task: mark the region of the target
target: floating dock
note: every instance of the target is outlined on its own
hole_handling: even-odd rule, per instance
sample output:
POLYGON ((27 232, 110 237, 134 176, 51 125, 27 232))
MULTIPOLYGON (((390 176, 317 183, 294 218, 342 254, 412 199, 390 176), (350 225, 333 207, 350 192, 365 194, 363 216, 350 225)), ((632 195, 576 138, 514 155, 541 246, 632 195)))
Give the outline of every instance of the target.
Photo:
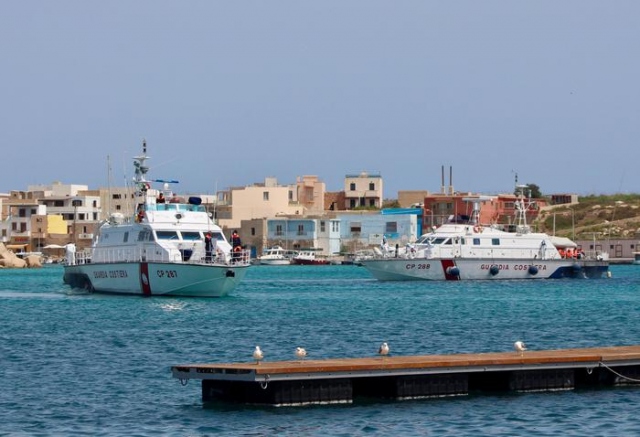
POLYGON ((184 384, 191 380, 202 380, 202 398, 203 402, 224 401, 263 405, 285 406, 317 404, 352 403, 357 398, 410 399, 466 395, 472 392, 514 391, 519 392, 568 390, 583 388, 640 384, 640 346, 611 347, 537 351, 488 353, 444 355, 404 356, 314 360, 217 364, 189 364, 172 366, 172 375, 184 384))

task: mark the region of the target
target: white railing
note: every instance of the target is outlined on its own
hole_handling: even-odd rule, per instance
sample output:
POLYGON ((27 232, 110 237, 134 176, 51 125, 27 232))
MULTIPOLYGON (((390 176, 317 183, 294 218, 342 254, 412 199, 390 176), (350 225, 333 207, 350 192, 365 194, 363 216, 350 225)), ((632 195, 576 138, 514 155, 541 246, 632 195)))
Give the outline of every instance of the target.
POLYGON ((250 250, 245 250, 236 253, 236 256, 219 252, 217 256, 213 256, 211 260, 207 260, 203 253, 199 251, 194 251, 188 254, 189 258, 185 260, 186 254, 177 249, 163 250, 159 250, 156 246, 152 249, 134 247, 130 248, 98 249, 96 252, 96 256, 92 256, 92 251, 89 249, 77 252, 75 256, 75 264, 80 265, 94 263, 121 263, 144 262, 187 264, 197 264, 250 265, 250 250))

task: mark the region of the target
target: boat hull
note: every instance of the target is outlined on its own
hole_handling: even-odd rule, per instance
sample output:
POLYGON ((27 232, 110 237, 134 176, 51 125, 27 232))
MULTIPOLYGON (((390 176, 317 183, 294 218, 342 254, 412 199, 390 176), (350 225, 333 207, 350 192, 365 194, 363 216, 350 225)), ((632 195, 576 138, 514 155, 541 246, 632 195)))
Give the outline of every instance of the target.
POLYGON ((201 264, 186 264, 143 262, 123 262, 121 263, 92 263, 76 265, 68 265, 64 267, 64 282, 75 288, 82 288, 92 292, 116 294, 126 294, 150 296, 217 297, 225 296, 235 288, 245 276, 248 265, 231 265, 215 264, 211 265, 201 264))
POLYGON ((608 270, 608 263, 604 261, 590 260, 536 260, 532 262, 527 262, 520 259, 505 259, 498 261, 456 258, 448 259, 420 259, 388 258, 365 260, 361 261, 361 265, 369 271, 376 279, 385 281, 428 280, 494 280, 539 279, 584 278, 599 278, 604 276, 608 270))
POLYGON ((262 265, 289 265, 291 264, 291 260, 287 259, 259 259, 259 264, 262 265))
POLYGON ((330 261, 322 259, 296 259, 294 258, 291 263, 297 265, 330 265, 330 261))

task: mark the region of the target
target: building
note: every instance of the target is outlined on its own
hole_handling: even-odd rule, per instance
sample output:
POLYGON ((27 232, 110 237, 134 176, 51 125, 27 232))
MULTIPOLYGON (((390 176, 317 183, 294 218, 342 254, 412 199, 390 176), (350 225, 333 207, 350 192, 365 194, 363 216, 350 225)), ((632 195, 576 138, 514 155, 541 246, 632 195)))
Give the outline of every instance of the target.
POLYGON ((6 206, 7 216, 2 223, 2 241, 16 249, 22 249, 26 251, 39 251, 41 246, 51 243, 59 244, 60 240, 66 240, 76 243, 80 248, 90 246, 100 215, 100 192, 90 190, 84 185, 61 184, 55 181, 52 185, 30 185, 26 191, 15 190, 10 193, 9 198, 2 204, 6 206), (61 228, 64 221, 65 227, 61 228))
POLYGON ((383 200, 383 181, 381 175, 377 174, 370 174, 366 172, 362 172, 359 174, 345 175, 344 186, 345 200, 344 209, 350 210, 358 208, 374 208, 381 209, 383 200))
POLYGON ((324 209, 325 185, 315 176, 303 176, 297 180, 296 184, 290 185, 279 185, 276 178, 270 177, 265 179, 264 183, 255 184, 250 186, 232 188, 218 193, 216 215, 218 224, 225 229, 240 228, 242 220, 250 220, 260 218, 269 218, 281 215, 292 215, 303 216, 309 213, 321 213, 324 209))
POLYGON ((407 209, 385 209, 381 211, 347 211, 338 213, 336 217, 339 221, 341 226, 340 238, 342 245, 342 251, 353 253, 362 249, 380 245, 383 235, 387 238, 388 244, 404 246, 408 243, 415 241, 420 234, 419 225, 422 219, 422 210, 418 208, 409 208, 407 209))

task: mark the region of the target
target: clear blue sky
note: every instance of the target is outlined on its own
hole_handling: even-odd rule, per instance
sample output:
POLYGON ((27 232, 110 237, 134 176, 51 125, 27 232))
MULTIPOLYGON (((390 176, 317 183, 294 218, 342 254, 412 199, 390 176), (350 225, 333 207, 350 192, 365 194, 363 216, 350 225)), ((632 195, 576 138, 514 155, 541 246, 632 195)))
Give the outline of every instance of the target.
POLYGON ((428 0, 252 1, 81 0, 3 1, 0 17, 0 192, 58 181, 99 187, 108 185, 107 156, 111 157, 113 181, 118 185, 132 175, 131 156, 139 152, 142 139, 147 138, 153 177, 180 179, 179 191, 209 193, 232 186, 248 185, 273 175, 281 183, 293 183, 297 175, 319 175, 330 191, 341 190, 345 174, 367 171, 384 176, 386 198, 396 197, 398 190, 439 190, 441 165, 453 167, 455 189, 491 193, 512 191, 515 171, 523 183, 536 183, 544 193, 562 192, 595 193, 640 192, 640 0, 435 1, 428 0))

